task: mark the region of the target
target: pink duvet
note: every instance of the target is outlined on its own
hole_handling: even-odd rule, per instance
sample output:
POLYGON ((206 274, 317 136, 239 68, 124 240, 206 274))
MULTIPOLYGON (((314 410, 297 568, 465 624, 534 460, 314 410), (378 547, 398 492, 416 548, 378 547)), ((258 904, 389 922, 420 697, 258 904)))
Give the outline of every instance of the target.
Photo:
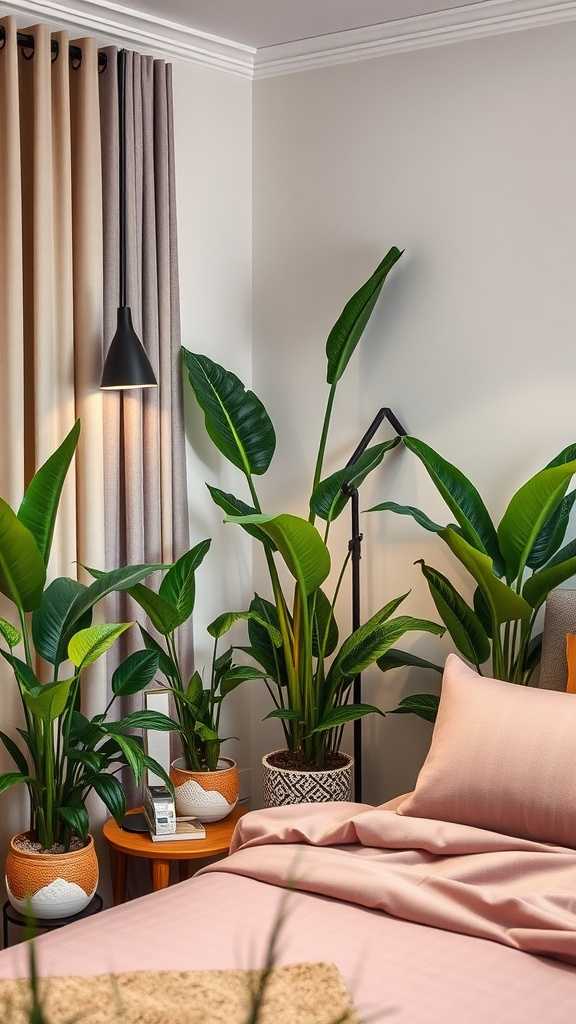
POLYGON ((552 956, 576 964, 576 851, 504 835, 464 825, 398 815, 392 810, 352 804, 329 804, 320 806, 306 805, 253 812, 239 821, 229 859, 204 870, 240 874, 264 882, 323 895, 384 912, 404 920, 499 942, 527 952, 552 956))
MULTIPOLYGON (((576 852, 455 825, 399 816, 386 809, 351 804, 293 807, 247 815, 237 832, 232 855, 191 880, 72 925, 39 939, 37 949, 42 974, 93 974, 126 970, 260 967, 286 886, 292 886, 279 952, 280 963, 325 960, 338 964, 360 1010, 371 1019, 388 1019, 394 1024, 537 1024, 573 1024, 576 1011, 576 970, 571 965, 576 955, 576 852), (533 957, 519 950, 548 954, 533 957)), ((24 945, 0 953, 0 977, 23 975, 28 964, 24 945)))

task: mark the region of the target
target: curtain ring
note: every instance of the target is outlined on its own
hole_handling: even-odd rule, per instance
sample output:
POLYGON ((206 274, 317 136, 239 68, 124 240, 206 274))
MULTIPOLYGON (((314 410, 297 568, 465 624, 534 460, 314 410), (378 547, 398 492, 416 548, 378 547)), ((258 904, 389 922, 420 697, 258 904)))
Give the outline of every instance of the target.
POLYGON ((59 55, 59 44, 57 40, 51 40, 51 63, 54 63, 57 59, 59 55))
POLYGON ((107 54, 103 51, 99 51, 98 56, 98 72, 103 73, 107 68, 108 62, 108 58, 107 54))
POLYGON ((75 71, 79 69, 81 65, 82 61, 82 56, 77 56, 71 55, 71 65, 73 70, 75 71))
POLYGON ((0 49, 4 48, 6 44, 6 32, 5 28, 2 24, 0 27, 0 49))

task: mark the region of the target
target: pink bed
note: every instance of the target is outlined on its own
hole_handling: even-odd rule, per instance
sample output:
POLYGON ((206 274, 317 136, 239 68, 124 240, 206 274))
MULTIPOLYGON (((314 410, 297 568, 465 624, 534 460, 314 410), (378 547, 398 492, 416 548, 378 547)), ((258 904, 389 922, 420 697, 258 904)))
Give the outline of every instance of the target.
MULTIPOLYGON (((124 970, 258 967, 287 885, 291 889, 279 960, 284 963, 326 959, 338 965, 364 1015, 380 1012, 392 1021, 419 1024, 438 1022, 520 1024, 545 1020, 547 1024, 572 1024, 576 1010, 576 875, 576 852, 464 826, 399 816, 393 810, 352 804, 297 807, 249 814, 242 820, 231 856, 187 882, 72 925, 38 940, 40 967, 43 974, 91 974, 124 970)), ((21 946, 0 953, 0 977, 19 976, 26 972, 26 949, 21 946)))

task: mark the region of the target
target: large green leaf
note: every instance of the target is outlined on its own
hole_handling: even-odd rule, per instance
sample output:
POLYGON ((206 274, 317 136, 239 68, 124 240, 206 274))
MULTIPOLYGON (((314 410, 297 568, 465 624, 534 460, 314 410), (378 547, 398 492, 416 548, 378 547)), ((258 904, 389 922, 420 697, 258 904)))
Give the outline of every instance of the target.
POLYGON ((303 519, 290 514, 282 514, 275 516, 262 514, 244 517, 227 516, 225 521, 259 526, 274 542, 282 556, 290 572, 308 594, 317 589, 330 573, 330 556, 328 550, 316 528, 310 523, 303 519))
POLYGON ((273 425, 263 405, 253 392, 247 390, 237 376, 203 355, 195 354, 182 348, 183 361, 197 400, 204 413, 206 430, 220 452, 247 475, 265 473, 273 457, 276 441, 273 425))
POLYGON ((71 806, 61 805, 58 808, 58 813, 72 831, 83 839, 86 839, 89 831, 89 817, 85 807, 81 804, 71 806))
POLYGON ((275 605, 256 594, 250 605, 250 609, 258 617, 248 620, 248 633, 251 647, 248 653, 262 666, 269 676, 280 685, 284 685, 287 681, 286 663, 283 650, 275 647, 271 640, 269 629, 260 625, 260 620, 264 619, 268 625, 279 631, 279 623, 277 611, 275 605))
POLYGON ((330 601, 322 590, 318 589, 309 599, 310 609, 314 606, 314 619, 312 625, 312 652, 314 657, 318 657, 323 644, 326 637, 326 644, 323 656, 328 656, 333 653, 337 646, 339 638, 339 632, 330 601))
POLYGON ((18 646, 22 638, 19 630, 4 618, 0 617, 0 634, 3 638, 11 650, 12 649, 18 646))
POLYGON ((0 654, 10 665, 14 672, 21 691, 27 690, 33 693, 41 685, 34 672, 28 665, 16 656, 0 649, 0 654))
POLYGON ((411 592, 409 591, 388 602, 360 627, 354 631, 345 639, 332 664, 329 675, 330 679, 336 682, 342 677, 341 664, 346 657, 361 647, 368 638, 386 621, 391 617, 399 606, 411 592))
POLYGON ((66 709, 72 687, 76 680, 76 676, 67 679, 39 686, 32 693, 29 689, 23 692, 23 700, 30 711, 34 716, 51 722, 61 716, 66 709))
POLYGON ((427 565, 423 560, 418 560, 437 609, 457 648, 465 658, 479 666, 490 657, 490 642, 479 618, 457 591, 448 578, 437 570, 427 565))
POLYGON ((30 781, 29 777, 19 772, 8 772, 0 775, 0 793, 4 792, 13 786, 22 783, 30 781))
MULTIPOLYGON (((161 564, 137 564, 102 573, 93 569, 87 570, 96 578, 94 583, 78 592, 77 596, 72 600, 60 623, 60 639, 71 635, 72 627, 102 599, 112 592, 119 591, 128 591, 148 576, 166 566, 161 564)), ((59 642, 58 648, 62 647, 59 642)))
POLYGON ((390 511, 400 515, 411 516, 420 526, 429 531, 439 534, 445 528, 431 520, 424 512, 414 506, 400 505, 395 502, 389 501, 374 506, 367 510, 369 512, 386 511, 390 511))
POLYGON ((54 580, 44 591, 40 605, 34 612, 32 618, 32 630, 34 643, 38 653, 51 664, 58 664, 65 660, 68 643, 74 628, 88 628, 92 619, 92 611, 90 606, 79 619, 71 623, 68 630, 63 630, 63 625, 74 602, 87 591, 87 587, 73 579, 61 577, 54 580))
POLYGON ((572 508, 576 499, 576 489, 565 496, 554 511, 545 522, 536 538, 526 561, 527 566, 534 570, 541 568, 558 550, 564 539, 568 525, 572 508))
POLYGON ((251 609, 247 611, 231 611, 222 613, 211 623, 207 626, 207 632, 216 639, 220 638, 228 632, 237 621, 253 621, 258 623, 268 634, 273 645, 278 648, 282 646, 282 637, 279 629, 269 621, 269 619, 260 615, 257 611, 251 609))
POLYGON ((394 714, 414 714, 426 721, 431 722, 435 722, 439 703, 439 696, 432 694, 413 694, 402 699, 398 707, 391 712, 394 714))
POLYGON ((18 770, 24 775, 29 775, 29 768, 25 756, 15 742, 5 733, 0 730, 0 739, 14 762, 18 770))
POLYGON ((247 666, 235 666, 223 675, 220 682, 220 692, 223 697, 227 695, 244 682, 258 679, 267 678, 267 672, 247 666))
POLYGON ((559 560, 560 551, 551 561, 548 565, 533 574, 525 583, 522 590, 523 596, 533 609, 538 609, 546 599, 550 591, 576 574, 576 542, 572 542, 561 551, 574 551, 575 553, 563 560, 559 560))
POLYGON ((441 674, 443 673, 443 667, 413 654, 399 649, 392 648, 377 660, 378 667, 384 672, 400 667, 412 667, 416 668, 429 669, 441 674))
POLYGON ((30 531, 18 518, 4 500, 0 498, 0 592, 10 599, 17 607, 25 611, 30 611, 39 606, 45 581, 46 571, 43 559, 33 535, 30 531))
POLYGON ((138 624, 146 649, 155 652, 158 657, 159 670, 165 675, 167 679, 172 681, 178 679, 178 670, 171 657, 167 654, 156 640, 141 624, 138 624))
POLYGON ((406 616, 401 616, 380 624, 370 633, 355 644, 345 657, 339 660, 339 668, 343 677, 352 678, 377 661, 405 634, 412 631, 432 633, 439 636, 443 635, 445 631, 443 627, 428 620, 406 616))
POLYGON ((93 776, 90 781, 92 786, 118 824, 121 824, 123 818, 126 813, 126 800, 124 791, 121 785, 113 775, 103 773, 93 776))
MULTIPOLYGON (((257 514, 257 509, 231 494, 207 484, 208 489, 212 498, 216 505, 224 511, 226 515, 239 516, 249 516, 257 514)), ((258 540, 271 550, 275 550, 275 546, 272 540, 261 530, 256 527, 247 525, 242 528, 253 537, 258 540)))
POLYGON ((159 596, 166 601, 176 609, 177 615, 177 626, 188 620, 193 611, 195 598, 195 572, 205 557, 210 547, 211 541, 207 539, 197 544, 176 561, 164 578, 159 589, 159 596))
POLYGON ((118 665, 113 674, 111 683, 112 691, 116 696, 125 696, 134 694, 142 690, 151 683, 158 669, 160 657, 155 650, 140 650, 129 655, 118 665))
MULTIPOLYGON (((154 627, 160 634, 165 636, 174 631, 180 623, 180 618, 177 608, 162 596, 144 584, 140 583, 130 588, 129 593, 130 597, 144 610, 154 627)), ((192 603, 194 599, 193 592, 192 603)))
POLYGON ((74 634, 70 640, 68 647, 68 658, 80 671, 92 664, 108 651, 122 634, 131 627, 132 623, 107 623, 93 625, 74 634))
POLYGON ((76 449, 80 432, 80 422, 78 419, 72 429, 59 447, 48 459, 33 477, 28 486, 18 512, 18 518, 33 535, 45 565, 48 565, 57 513, 62 489, 68 470, 76 449))
POLYGON ((392 440, 369 448, 360 456, 354 464, 349 465, 327 477, 317 485, 310 500, 310 509, 323 520, 330 522, 337 518, 344 509, 350 497, 352 489, 358 488, 370 472, 379 466, 387 452, 399 444, 401 438, 397 437, 392 440))
POLYGON ((497 623, 527 618, 531 616, 531 609, 526 600, 501 581, 494 573, 492 560, 489 556, 477 550, 451 528, 447 528, 441 535, 456 556, 462 563, 479 585, 490 610, 492 620, 497 623))
POLYGON ((342 312, 330 332, 326 343, 327 366, 327 382, 333 385, 341 378, 369 320, 387 276, 403 252, 393 245, 370 277, 346 304, 342 312))
POLYGON ((420 459, 439 492, 455 517, 469 543, 490 556, 497 571, 500 575, 501 559, 497 534, 489 514, 476 488, 461 471, 420 440, 410 436, 402 438, 404 445, 420 459))
POLYGON ((318 733, 338 727, 357 720, 370 714, 377 714, 385 718, 385 714, 380 709, 373 705, 365 704, 350 704, 333 708, 323 716, 321 721, 315 728, 311 730, 311 733, 318 733))
POLYGON ((499 545, 505 560, 507 577, 509 581, 515 580, 523 571, 533 546, 543 526, 558 507, 564 497, 571 478, 576 470, 576 460, 542 470, 525 483, 513 496, 498 527, 499 545))
POLYGON ((106 723, 106 730, 116 737, 123 734, 134 728, 140 728, 145 730, 160 731, 173 731, 179 729, 179 724, 167 716, 160 712, 149 710, 138 710, 133 712, 116 722, 110 722, 106 723))

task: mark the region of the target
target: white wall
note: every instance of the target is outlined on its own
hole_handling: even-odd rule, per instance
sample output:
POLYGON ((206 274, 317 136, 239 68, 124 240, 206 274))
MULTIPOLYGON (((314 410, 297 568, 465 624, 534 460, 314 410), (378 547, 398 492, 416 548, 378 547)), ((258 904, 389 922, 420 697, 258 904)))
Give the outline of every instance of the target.
MULTIPOLYGON (((251 197, 252 151, 252 101, 250 80, 185 63, 173 63, 182 336, 182 342, 189 350, 204 353, 234 370, 249 386, 251 382, 252 220, 251 197)), ((223 610, 247 607, 251 596, 251 547, 248 538, 232 527, 222 525, 222 512, 215 507, 206 488, 205 480, 229 491, 238 490, 237 474, 220 459, 206 436, 200 412, 186 382, 187 462, 191 543, 212 536, 212 548, 198 574, 194 632, 196 668, 208 670, 212 652, 205 626, 223 610)), ((224 734, 240 736, 241 744, 228 743, 224 752, 232 756, 249 751, 251 716, 240 692, 231 697, 224 734)), ((247 755, 239 757, 243 768, 247 766, 247 755)))
MULTIPOLYGON (((303 510, 326 392, 323 341, 342 304, 392 243, 407 249, 339 392, 331 469, 341 464, 381 404, 393 406, 412 433, 421 436, 472 476, 496 516, 513 489, 575 437, 576 327, 575 250, 576 228, 576 137, 574 116, 576 25, 564 25, 259 81, 255 85, 254 243, 255 309, 253 386, 270 410, 281 437, 274 484, 266 485, 273 506, 303 510)), ((414 560, 422 556, 471 591, 437 540, 407 520, 365 516, 364 610, 374 610, 392 596, 413 587, 405 610, 432 616, 436 614, 414 560)), ((428 744, 430 726, 409 717, 392 717, 367 723, 367 799, 380 800, 411 786, 428 744)), ((446 513, 417 461, 406 452, 392 456, 363 491, 363 507, 386 498, 418 505, 445 521, 446 513)), ((386 677, 370 672, 364 695, 389 707, 406 691, 431 689, 436 679, 403 671, 386 677)), ((422 654, 442 656, 450 643, 425 638, 409 645, 422 654)))

